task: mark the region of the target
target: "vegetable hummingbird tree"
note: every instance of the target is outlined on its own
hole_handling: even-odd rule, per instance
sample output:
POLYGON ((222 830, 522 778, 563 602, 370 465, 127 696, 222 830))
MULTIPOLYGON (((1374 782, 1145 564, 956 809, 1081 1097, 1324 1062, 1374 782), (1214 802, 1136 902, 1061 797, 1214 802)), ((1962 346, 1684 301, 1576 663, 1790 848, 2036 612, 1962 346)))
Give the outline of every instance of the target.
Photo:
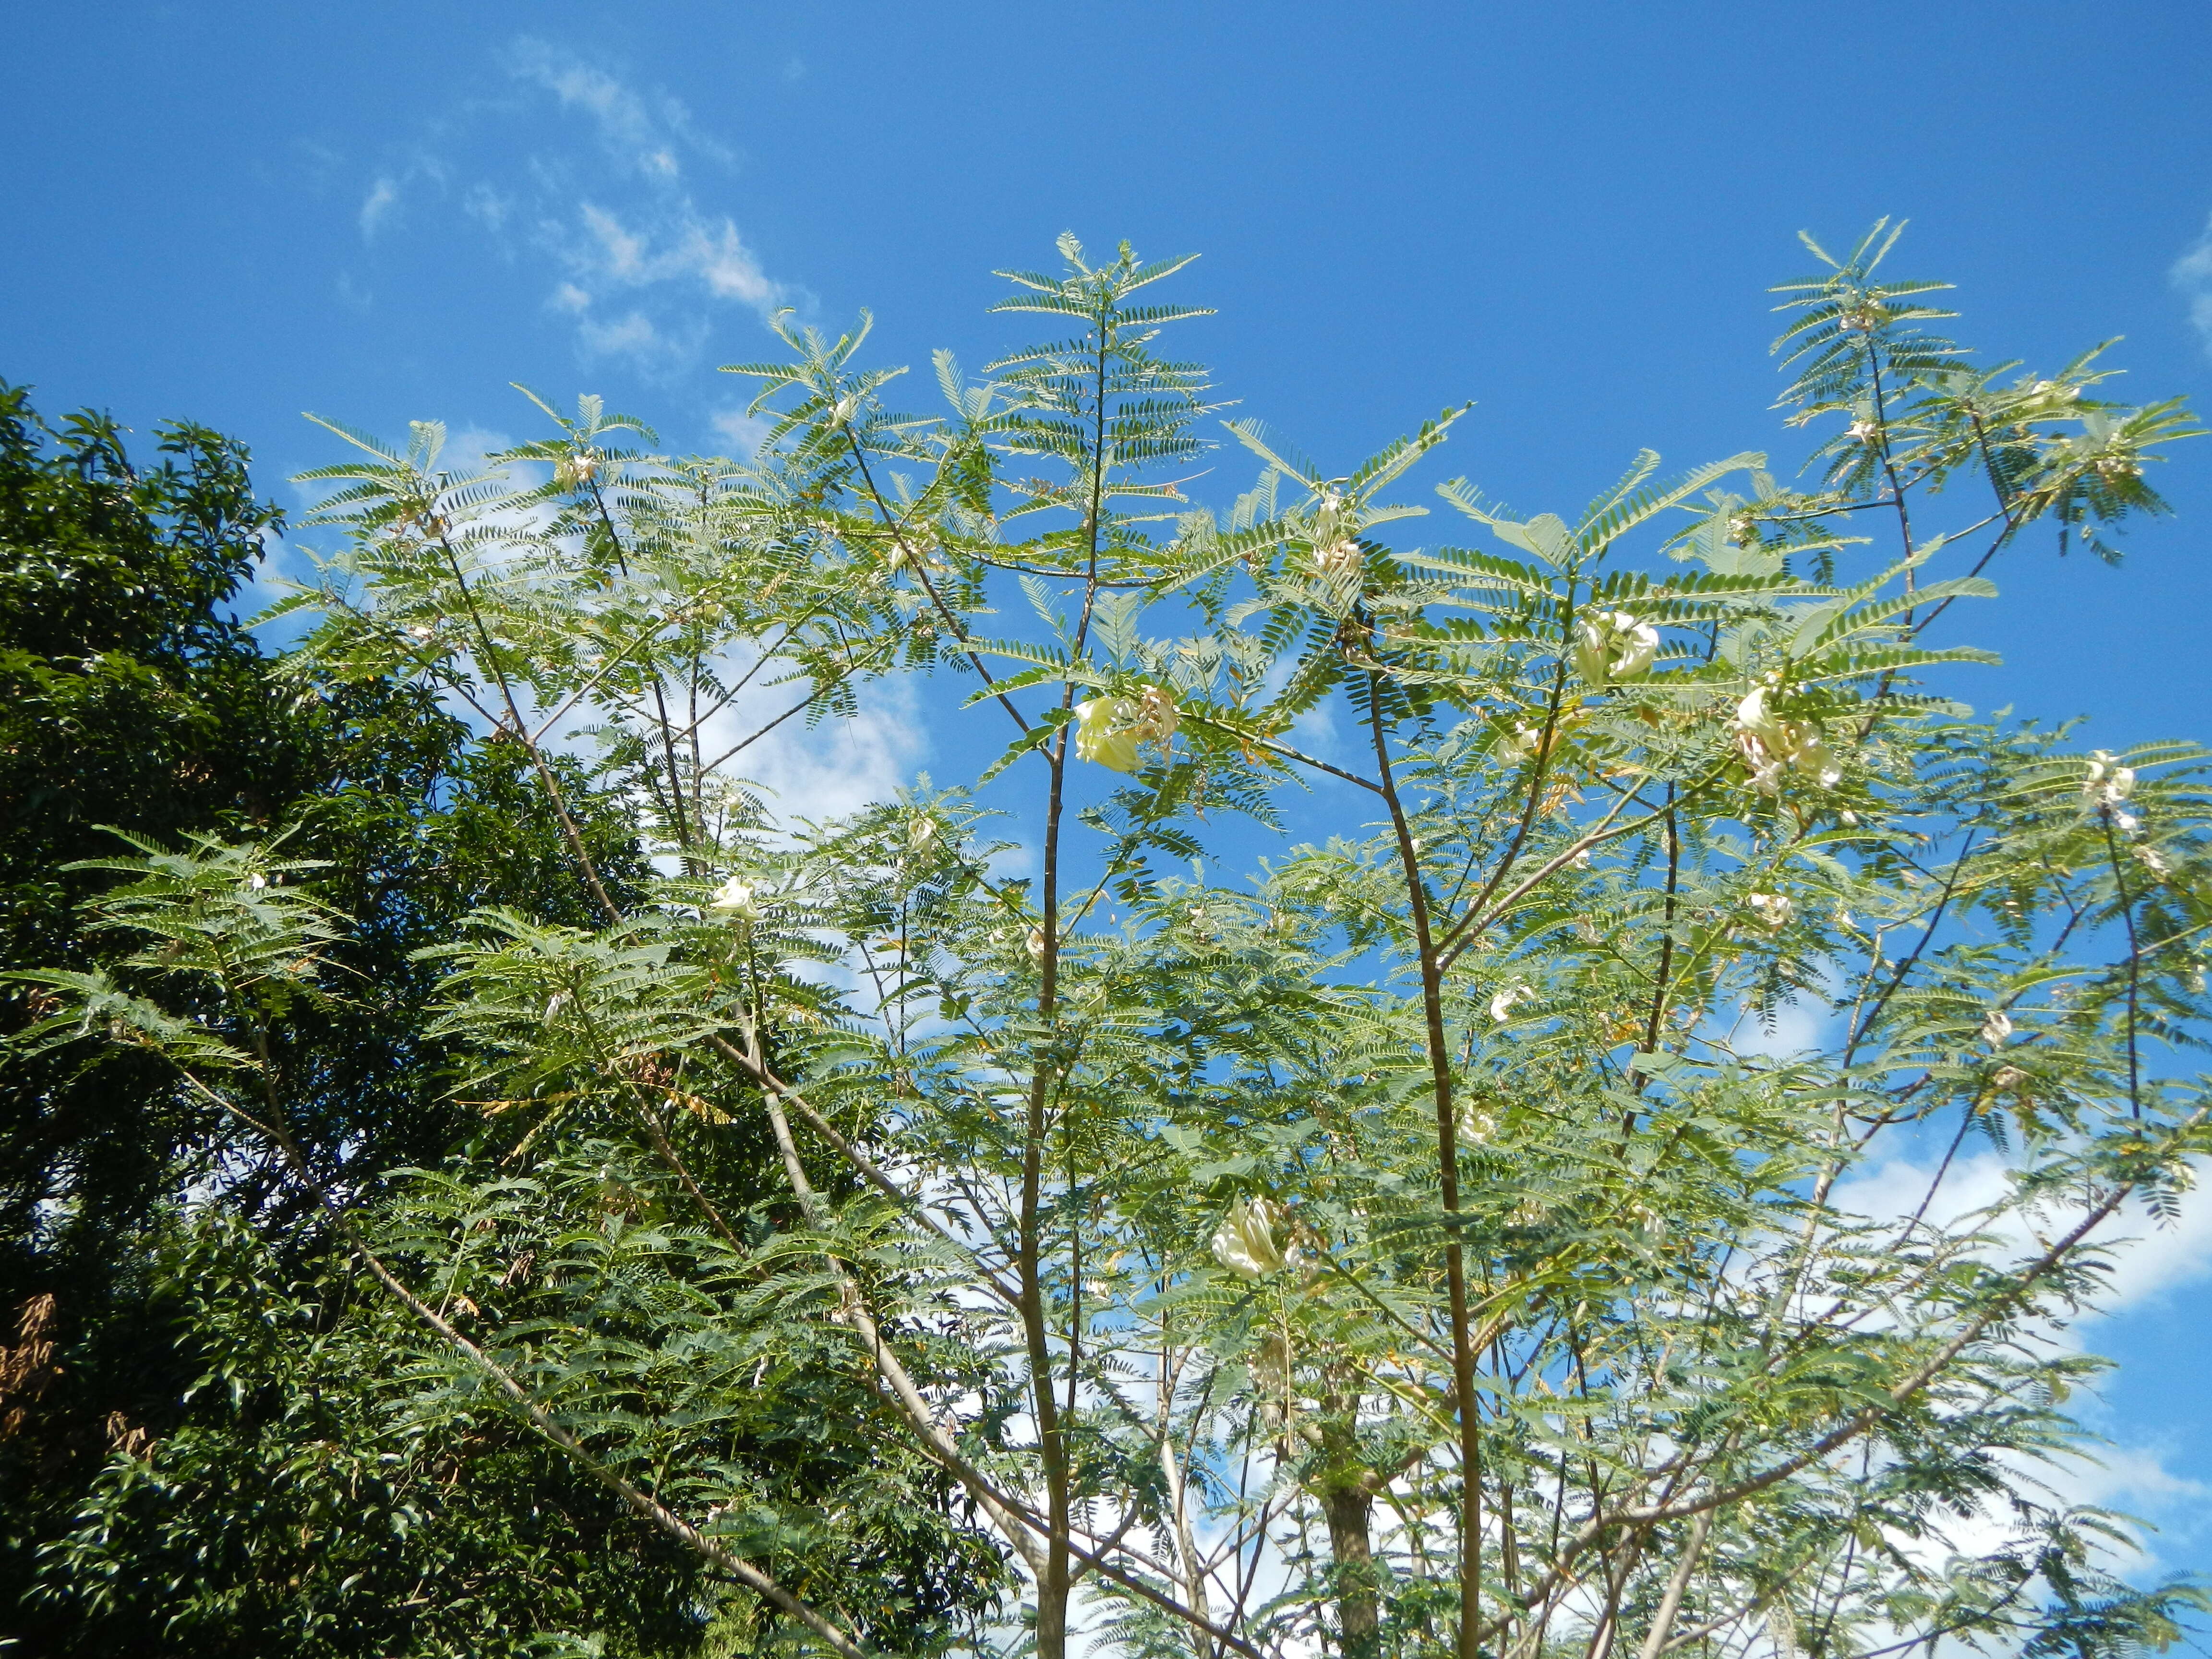
MULTIPOLYGON (((422 1397, 495 1400, 795 1637, 833 1648, 1112 1644, 1149 1655, 1889 1654, 1948 1638, 1995 1650, 2117 1652, 2172 1641, 2197 1590, 2125 1584, 2105 1554, 2125 1525, 2038 1486, 2081 1442, 2063 1401, 2097 1364, 2057 1343, 2128 1226, 2171 1215, 2207 1142, 2205 1090, 2179 1064, 2206 1018, 2203 750, 2180 743, 2081 755, 2059 730, 1976 721, 1948 694, 1986 653, 1955 641, 1996 559, 2042 535, 2106 553, 2122 520, 2160 508, 2144 468, 2194 427, 2179 404, 2109 402, 2094 353, 2050 379, 1984 366, 1934 331, 1936 284, 1887 281, 1882 228, 1781 295, 1789 422, 1816 435, 1796 485, 1751 453, 1666 477, 1649 453, 1579 512, 1517 514, 1459 478, 1424 491, 1456 528, 1415 541, 1416 486, 1462 413, 1449 410, 1340 474, 1237 420, 1257 483, 1216 511, 1188 499, 1214 414, 1203 372, 1161 344, 1196 308, 1155 297, 1184 267, 1060 246, 1061 271, 1002 273, 1050 337, 969 379, 939 354, 940 415, 900 413, 863 343, 781 325, 789 358, 742 366, 773 423, 749 463, 666 459, 591 401, 478 477, 439 471, 436 428, 324 474, 349 535, 308 656, 436 684, 533 760, 559 811, 551 745, 592 739, 663 855, 647 899, 619 901, 570 837, 593 929, 489 912, 447 946, 441 1030, 473 1056, 459 1089, 512 1133, 501 1170, 426 1171, 383 1210, 335 1221, 419 1332, 422 1397), (747 746, 785 719, 836 721, 888 675, 933 670, 959 688, 994 757, 962 788, 915 788, 840 820, 775 812, 741 777, 747 746), (880 1458, 826 1495, 730 1449, 762 1387, 834 1376, 880 1458), (921 1535, 967 1564, 964 1595, 928 1604, 884 1540, 921 1535), (712 1165, 748 1143, 774 1160, 781 1190, 735 1206, 712 1165), (1287 838, 1244 879, 1208 877, 1256 824, 1287 838), (526 1309, 513 1278, 526 1250, 564 1261, 526 1309), (1903 1164, 1925 1182, 1901 1204, 1870 1173, 1903 1164)), ((113 1031, 169 1053, 184 1085, 234 1103, 241 1136, 283 1137, 283 1090, 252 1043, 270 974, 313 981, 322 912, 299 908, 297 957, 172 925, 152 862, 105 914, 160 944, 103 981, 50 975, 49 1043, 113 1031), (164 987, 191 972, 234 988, 223 1018, 164 1025, 164 987)), ((197 875, 198 899, 272 926, 257 891, 197 875)))

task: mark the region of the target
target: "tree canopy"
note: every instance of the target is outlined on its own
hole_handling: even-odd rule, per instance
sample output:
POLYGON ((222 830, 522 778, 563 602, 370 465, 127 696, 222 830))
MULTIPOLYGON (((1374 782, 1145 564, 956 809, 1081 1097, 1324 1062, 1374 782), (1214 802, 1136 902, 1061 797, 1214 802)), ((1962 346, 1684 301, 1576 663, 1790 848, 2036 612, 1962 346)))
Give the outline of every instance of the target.
MULTIPOLYGON (((1785 422, 1808 451, 1795 482, 1755 452, 1667 475, 1650 452, 1581 508, 1522 513, 1437 470, 1457 409, 1364 458, 1313 462, 1254 420, 1219 422, 1205 369, 1168 353, 1187 265, 1060 244, 1057 270, 999 273, 1045 338, 970 375, 939 353, 936 414, 902 411, 866 338, 779 322, 782 356, 744 365, 768 435, 746 459, 668 456, 636 417, 535 398, 547 435, 459 471, 433 422, 395 444, 331 421, 323 578, 273 608, 310 631, 270 659, 219 618, 264 515, 221 441, 179 428, 157 488, 88 422, 49 453, 19 413, 18 471, 92 528, 30 542, 62 615, 88 570, 161 562, 189 697, 247 686, 284 784, 226 759, 208 793, 44 842, 26 867, 55 919, 11 957, 23 998, 8 1086, 36 1107, 118 1075, 136 1116, 96 1138, 144 1170, 109 1277, 174 1333, 100 1456, 76 1428, 25 1427, 23 1461, 78 1436, 67 1521, 16 1544, 30 1602, 89 1653, 149 1640, 298 1652, 1127 1650, 1133 1655, 1868 1659, 1938 1644, 2094 1659, 2170 1644, 2203 1590, 2124 1577, 2125 1519, 2065 1502, 2051 1479, 2087 1442, 2066 1401, 2100 1366, 2065 1341, 2127 1231, 2172 1215, 2208 1142, 2205 1084, 2183 1066, 2207 1018, 2206 750, 2177 741, 2081 753, 2063 727, 1977 719, 1954 695, 1987 653, 1959 641, 2006 556, 2114 547, 2187 410, 2112 400, 2097 351, 2043 376, 1949 340, 1937 283, 1890 278, 1882 228, 1780 289, 1785 422), (748 780, 749 750, 793 720, 836 732, 899 677, 939 672, 993 735, 973 776, 828 817, 748 780), (1191 499, 1206 450, 1249 455, 1252 489, 1210 507, 1191 499), (1251 826, 1284 832, 1277 853, 1224 878, 1251 826), (120 531, 70 489, 137 503, 120 531)), ((51 1423, 52 1322, 123 1329, 69 1295, 27 1302, 4 1383, 30 1426, 51 1423)), ((49 1161, 17 1208, 27 1261, 94 1211, 49 1161)), ((20 669, 96 702, 100 623, 20 669)), ((131 767, 127 723, 88 751, 131 767)))

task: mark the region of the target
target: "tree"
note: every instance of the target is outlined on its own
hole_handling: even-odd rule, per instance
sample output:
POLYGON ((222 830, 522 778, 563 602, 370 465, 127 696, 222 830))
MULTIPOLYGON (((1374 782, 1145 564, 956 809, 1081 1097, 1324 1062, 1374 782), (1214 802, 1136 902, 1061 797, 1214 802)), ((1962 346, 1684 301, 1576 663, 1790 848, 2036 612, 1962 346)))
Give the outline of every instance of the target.
MULTIPOLYGON (((308 1199, 144 1054, 117 1048, 13 1058, 3 1073, 7 1271, 0 1278, 0 1482, 4 1482, 6 1635, 46 1651, 215 1650, 277 1640, 358 1652, 404 1611, 418 1579, 459 1579, 453 1600, 485 1601, 462 1565, 526 1542, 542 1563, 526 1586, 504 1561, 481 1577, 509 1597, 497 1621, 517 1641, 574 1618, 568 1559, 615 1526, 616 1544, 591 1550, 599 1618, 690 1640, 690 1563, 622 1549, 634 1537, 591 1488, 565 1489, 560 1464, 465 1434, 393 1467, 381 1421, 374 1330, 345 1322, 357 1297, 308 1199), (423 1492, 465 1469, 478 1512, 422 1514, 423 1492), (345 1597, 325 1595, 368 1554, 380 1567, 345 1597), (387 1508, 361 1504, 364 1468, 392 1495, 387 1508)), ((118 834, 286 833, 288 850, 320 859, 318 884, 356 920, 328 960, 349 994, 295 1010, 271 1040, 299 1141, 324 1181, 362 1195, 394 1166, 437 1162, 484 1132, 480 1115, 448 1100, 449 1047, 424 1030, 436 969, 412 957, 486 902, 572 922, 592 913, 541 790, 520 752, 478 743, 421 687, 287 674, 228 611, 277 514, 255 499, 240 447, 189 424, 163 429, 159 467, 134 468, 112 422, 88 415, 47 431, 19 390, 6 391, 0 493, 6 588, 7 967, 96 967, 118 952, 74 907, 99 884, 76 863, 130 848, 118 834)), ((597 868, 623 893, 638 874, 628 821, 568 763, 558 762, 597 868)))
MULTIPOLYGON (((1058 336, 969 381, 940 354, 945 416, 896 414, 853 335, 783 330, 792 361, 752 364, 771 436, 746 467, 639 454, 593 402, 505 461, 550 477, 443 473, 436 428, 322 474, 354 544, 304 660, 349 675, 419 671, 526 754, 556 817, 568 812, 549 733, 588 708, 664 861, 635 902, 614 890, 566 818, 562 837, 601 915, 556 927, 485 911, 445 946, 441 1030, 472 1056, 472 1088, 532 1124, 532 1184, 436 1171, 356 1216, 298 1152, 257 1040, 273 1007, 325 994, 320 954, 348 926, 331 908, 253 887, 268 853, 214 844, 135 860, 100 915, 142 945, 111 977, 50 973, 44 1044, 124 1030, 325 1200, 360 1261, 422 1333, 414 1411, 499 1402, 633 1515, 840 1653, 912 1640, 879 1595, 812 1565, 871 1547, 846 1498, 823 1510, 777 1461, 738 1469, 695 1439, 741 1425, 743 1367, 799 1364, 864 1402, 898 1524, 1018 1568, 1038 1652, 1063 1659, 1077 1620, 1133 1650, 1261 1656, 1321 1642, 1346 1653, 1888 1652, 1938 1640, 2090 1656, 2168 1644, 2200 1591, 2121 1582, 2100 1550, 2124 1528, 2036 1486, 2081 1439, 2063 1401, 2094 1364, 2053 1346, 2128 1218, 2170 1214, 2207 1139, 2203 1088, 2174 1070, 2203 1019, 2204 751, 2176 743, 2081 756, 2061 732, 1974 721, 1940 690, 1984 653, 1940 641, 1994 561, 2041 528, 2107 554, 2120 521, 2160 507, 2143 466, 2193 427, 2179 404, 2108 402, 2094 353, 2048 380, 1981 367, 1932 330, 1936 284, 1885 280, 1881 229, 1783 294, 1791 423, 1820 431, 1800 488, 1750 453, 1662 482, 1651 453, 1577 515, 1516 516, 1459 479, 1437 489, 1486 545, 1405 544, 1401 482, 1447 441, 1451 410, 1341 475, 1236 422, 1260 479, 1224 514, 1192 507, 1171 473, 1200 453, 1204 374, 1153 349, 1192 310, 1149 295, 1188 262, 1091 261, 1064 239, 1062 274, 1004 273, 1058 336), (968 790, 917 790, 838 823, 769 819, 701 738, 750 681, 799 680, 788 715, 833 716, 898 665, 957 672, 1012 742, 968 790), (563 1221, 575 1249, 635 1288, 616 1331, 501 1304, 501 1280, 563 1221), (1312 836, 1238 886, 1178 873, 1238 813, 1312 836), (700 1165, 748 1137, 773 1149, 782 1191, 739 1218, 700 1165), (1031 790, 1036 876, 1005 874, 989 811, 1031 790), (1929 1181, 1910 1210, 1871 1202, 1869 1160, 1900 1143, 1929 1181), (1780 1054, 1755 1031, 1789 1000, 1825 1011, 1822 1040, 1780 1054), (1999 1155, 2002 1195, 1969 1209, 1948 1195, 1972 1146, 1999 1155), (182 1028, 167 1009, 179 981, 221 988, 219 1017, 182 1028), (1036 614, 1026 631, 980 631, 1010 578, 1036 614), (1316 755, 1298 722, 1327 706, 1358 739, 1316 755), (1999 1527, 1996 1547, 1954 1547, 1955 1516, 1999 1527), (597 1224, 566 1207, 597 1168, 597 1224)), ((980 1571, 927 1639, 982 1643, 980 1571)))

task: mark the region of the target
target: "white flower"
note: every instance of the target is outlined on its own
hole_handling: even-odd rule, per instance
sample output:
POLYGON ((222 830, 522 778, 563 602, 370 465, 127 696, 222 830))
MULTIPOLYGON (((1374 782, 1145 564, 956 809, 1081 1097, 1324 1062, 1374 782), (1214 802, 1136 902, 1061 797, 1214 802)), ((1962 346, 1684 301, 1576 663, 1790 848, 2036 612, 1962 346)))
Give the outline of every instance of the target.
POLYGON ((1041 927, 1033 927, 1029 932, 1026 940, 1026 949, 1032 960, 1040 963, 1043 961, 1046 954, 1048 943, 1047 937, 1041 927))
POLYGON ((1842 769, 1823 738, 1816 733, 1802 739, 1790 758, 1790 764, 1796 769, 1814 777, 1824 787, 1832 788, 1841 781, 1842 769))
POLYGON ((1846 430, 1845 435, 1853 440, 1863 442, 1871 442, 1878 436, 1879 429, 1873 422, 1863 419, 1853 422, 1846 430))
POLYGON ((563 991, 556 993, 547 1000, 543 1017, 548 1023, 551 1022, 562 1008, 572 1000, 569 993, 563 991))
POLYGON ((909 822, 908 837, 909 848, 918 850, 928 847, 935 841, 938 829, 933 819, 926 814, 917 814, 909 822))
POLYGON ((1356 578, 1364 569, 1364 556, 1356 541, 1348 538, 1314 549, 1312 562, 1316 574, 1324 580, 1356 578))
POLYGON ((263 890, 269 885, 265 874, 257 872, 249 875, 246 884, 251 890, 263 890))
POLYGON ((2014 1030, 2014 1024, 2008 1015, 2001 1010, 1992 1010, 1981 1024, 1980 1035, 1982 1041, 1993 1050, 2002 1048, 2014 1030))
POLYGON ((1276 1231, 1285 1218, 1281 1208, 1267 1197, 1255 1197, 1235 1203, 1211 1240, 1212 1253, 1219 1265, 1245 1279, 1255 1281, 1285 1267, 1297 1266, 1301 1255, 1295 1244, 1286 1249, 1277 1243, 1276 1231))
POLYGON ((1512 1010, 1519 1002, 1534 999, 1535 993, 1526 983, 1517 983, 1496 992, 1489 1002, 1489 1011, 1493 1020, 1502 1023, 1508 1018, 1512 1010))
POLYGON ((1600 612, 1578 623, 1572 658, 1578 674, 1595 686, 1633 679, 1648 672, 1656 659, 1661 641, 1656 629, 1626 611, 1600 612))
POLYGON ((2170 874, 2171 866, 2168 860, 2157 849, 2147 846, 2135 848, 2134 855, 2154 877, 2163 879, 2170 874))
POLYGON ((750 919, 755 913, 753 887, 739 877, 732 876, 726 881, 709 902, 708 908, 731 915, 734 919, 750 919))
POLYGON ((1770 930, 1778 930, 1789 924, 1794 915, 1794 902, 1788 895, 1753 892, 1747 896, 1747 903, 1759 921, 1770 930))
POLYGON ((2127 799, 2131 792, 2136 775, 2132 769, 2117 764, 2109 750, 2094 750, 2088 763, 2083 787, 2083 796, 2094 806, 2112 806, 2127 799))
POLYGON ((1496 1131, 1496 1121, 1492 1114, 1470 1109, 1460 1117, 1457 1127, 1459 1140, 1467 1145, 1480 1145, 1487 1141, 1496 1131))
POLYGON ((431 626, 426 623, 417 623, 409 627, 406 630, 409 635, 418 641, 427 641, 432 638, 434 631, 431 626))
POLYGON ((1127 773, 1137 769, 1139 735, 1127 724, 1137 713, 1133 704, 1122 698, 1094 698, 1076 705, 1078 724, 1075 744, 1078 758, 1127 773))
POLYGON ((1738 746, 1749 769, 1753 787, 1765 793, 1777 793, 1784 769, 1795 770, 1815 778, 1823 787, 1832 787, 1842 780, 1842 768, 1814 722, 1787 720, 1768 707, 1768 686, 1756 685, 1740 701, 1735 717, 1738 746))
POLYGON ((2115 811, 2112 816, 2113 823, 2123 834, 2132 834, 2140 827, 2140 821, 2135 815, 2124 811, 2115 811))
POLYGON ((1504 732, 1493 740, 1490 754, 1503 766, 1517 766, 1534 752, 1540 736, 1540 731, 1525 721, 1516 720, 1509 731, 1504 732))
POLYGON ((1180 715, 1172 696, 1161 687, 1146 685, 1137 698, 1103 697, 1087 700, 1076 707, 1078 720, 1075 746, 1079 758, 1127 773, 1139 769, 1139 744, 1148 741, 1165 745, 1179 728, 1180 715))

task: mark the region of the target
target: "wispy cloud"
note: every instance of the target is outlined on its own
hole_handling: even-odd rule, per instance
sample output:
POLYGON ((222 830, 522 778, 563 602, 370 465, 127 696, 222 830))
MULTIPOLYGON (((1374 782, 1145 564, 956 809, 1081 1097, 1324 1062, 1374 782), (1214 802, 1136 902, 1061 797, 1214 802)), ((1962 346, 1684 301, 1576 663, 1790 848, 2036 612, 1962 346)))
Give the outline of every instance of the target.
POLYGON ((577 327, 580 347, 587 358, 622 357, 646 373, 678 371, 697 361, 706 342, 709 328, 704 319, 696 319, 687 325, 663 326, 639 310, 633 309, 615 319, 591 313, 582 316, 577 327))
POLYGON ((507 52, 507 67, 515 78, 553 94, 564 109, 582 113, 596 123, 604 146, 622 167, 649 179, 673 179, 680 174, 685 154, 699 156, 726 168, 735 166, 735 155, 728 148, 699 131, 684 103, 665 94, 642 94, 614 76, 546 41, 527 36, 515 42, 507 52))
POLYGON ((563 283, 558 293, 591 297, 591 289, 577 288, 580 281, 600 289, 627 290, 673 284, 701 289, 713 299, 738 302, 765 313, 781 301, 781 286, 769 279, 728 216, 712 221, 697 216, 686 198, 677 209, 626 222, 617 211, 592 202, 579 203, 574 223, 550 233, 576 280, 563 283))
POLYGON ((428 228, 416 204, 454 209, 510 261, 549 264, 546 312, 571 319, 577 353, 585 362, 621 362, 649 379, 667 380, 698 365, 713 335, 717 312, 733 305, 764 317, 792 300, 792 289, 769 275, 730 214, 702 207, 695 190, 720 185, 738 166, 735 152, 701 128, 680 100, 632 83, 553 43, 527 36, 511 44, 499 59, 509 89, 431 123, 406 150, 378 169, 367 185, 356 216, 364 242, 428 228), (562 137, 580 124, 590 137, 581 144, 562 137))
POLYGON ((2194 246, 2178 260, 2169 272, 2173 283, 2189 300, 2191 321, 2200 335, 2208 355, 2212 356, 2212 222, 2194 246))
POLYGON ((710 418, 709 428, 733 455, 747 458, 753 456, 765 441, 774 423, 769 416, 751 413, 744 407, 732 407, 715 412, 710 418))
POLYGON ((372 240, 392 214, 401 198, 398 180, 389 175, 381 175, 377 178, 362 203, 358 217, 363 240, 372 240))

